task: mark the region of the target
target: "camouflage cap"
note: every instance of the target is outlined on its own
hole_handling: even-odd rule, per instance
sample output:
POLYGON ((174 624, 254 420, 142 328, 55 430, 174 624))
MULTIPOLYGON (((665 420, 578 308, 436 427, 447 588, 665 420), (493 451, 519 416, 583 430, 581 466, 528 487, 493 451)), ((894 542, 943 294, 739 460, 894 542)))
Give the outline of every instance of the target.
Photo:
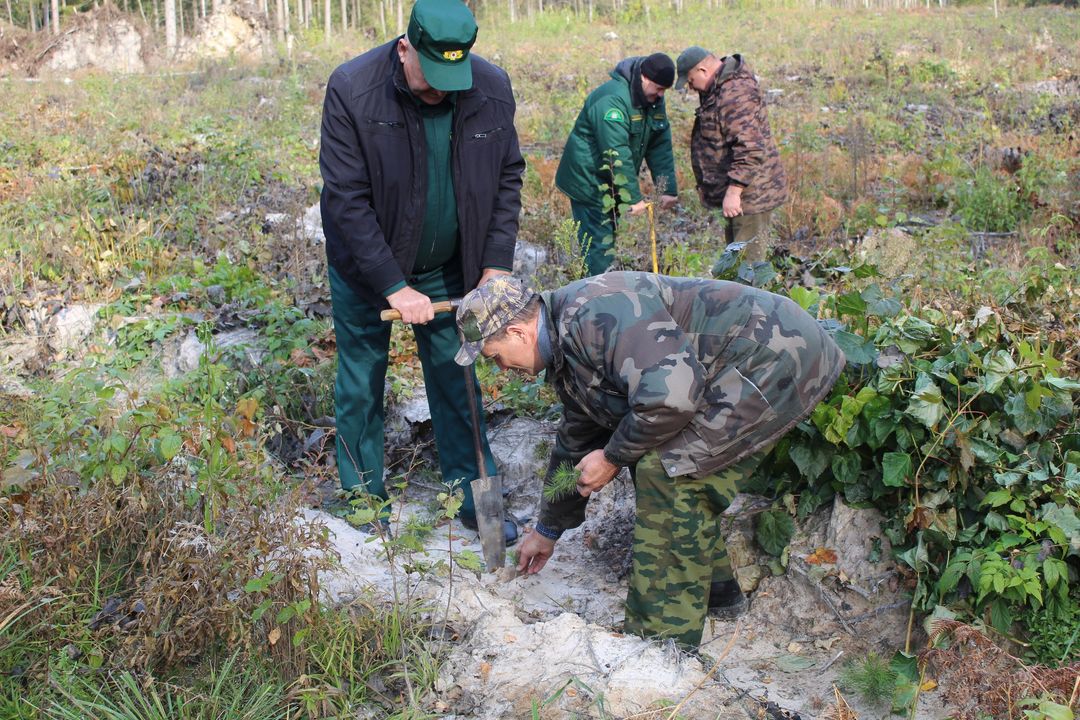
POLYGON ((460 365, 469 365, 475 362, 485 340, 505 327, 527 306, 534 293, 520 280, 509 275, 498 276, 468 293, 463 297, 456 314, 456 321, 464 341, 454 360, 460 365))

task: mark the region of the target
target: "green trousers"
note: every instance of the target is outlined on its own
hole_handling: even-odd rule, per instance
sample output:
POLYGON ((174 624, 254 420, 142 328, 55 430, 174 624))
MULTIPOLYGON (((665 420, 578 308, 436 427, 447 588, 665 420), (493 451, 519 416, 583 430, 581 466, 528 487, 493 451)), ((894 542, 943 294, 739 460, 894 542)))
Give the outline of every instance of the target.
POLYGON ((614 251, 617 215, 614 211, 604 212, 600 206, 571 200, 571 209, 573 220, 578 223, 578 239, 589 276, 601 274, 609 268, 614 259, 614 251))
MULTIPOLYGON (((338 361, 335 396, 337 466, 343 490, 357 489, 387 499, 384 477, 384 388, 392 323, 379 320, 380 309, 358 296, 332 267, 329 272, 338 361)), ((479 477, 466 381, 473 383, 478 403, 481 396, 473 367, 463 368, 453 361, 460 344, 453 313, 444 313, 425 325, 413 325, 434 431, 439 464, 444 482, 460 481, 464 491, 463 517, 476 515, 469 482, 479 477)), ((460 270, 455 264, 409 278, 409 285, 435 301, 462 296, 464 288, 460 270)), ((487 440, 482 408, 479 414, 481 447, 488 475, 497 473, 487 440)))
POLYGON ((671 478, 664 472, 658 453, 650 451, 640 459, 633 470, 637 514, 633 542, 632 566, 625 608, 625 632, 644 636, 675 640, 681 647, 694 648, 700 643, 706 617, 710 583, 734 579, 734 573, 721 532, 720 518, 767 452, 758 453, 716 474, 700 478, 685 477, 671 478))
POLYGON ((747 215, 741 215, 726 219, 725 232, 725 239, 728 244, 737 242, 746 243, 745 258, 749 263, 766 261, 770 244, 771 210, 763 213, 747 215))

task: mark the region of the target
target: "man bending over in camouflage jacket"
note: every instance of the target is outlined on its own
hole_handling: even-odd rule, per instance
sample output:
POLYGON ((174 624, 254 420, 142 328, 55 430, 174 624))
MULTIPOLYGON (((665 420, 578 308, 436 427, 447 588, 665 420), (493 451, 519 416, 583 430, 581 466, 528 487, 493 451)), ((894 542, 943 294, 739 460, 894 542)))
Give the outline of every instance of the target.
POLYGON ((728 243, 747 243, 746 258, 751 261, 766 260, 771 211, 787 200, 786 180, 778 149, 772 137, 764 101, 758 81, 741 56, 737 54, 721 58, 695 45, 682 52, 677 61, 677 90, 687 86, 699 93, 700 105, 697 110, 691 138, 691 160, 702 204, 712 208, 721 208, 727 221, 725 234, 728 243))
POLYGON ((790 299, 735 283, 630 272, 613 272, 577 281, 557 290, 534 295, 516 278, 501 276, 465 295, 456 317, 465 341, 455 360, 467 366, 481 353, 501 367, 534 376, 545 369, 563 404, 563 414, 547 477, 566 462, 580 470, 576 494, 542 503, 538 522, 519 548, 519 570, 534 574, 544 567, 561 533, 582 523, 588 496, 606 486, 624 466, 630 468, 638 496, 632 567, 625 609, 626 632, 672 639, 689 648, 700 642, 707 610, 732 617, 747 604, 736 582, 719 529, 719 517, 770 447, 824 399, 845 363, 841 351, 811 316, 790 299))

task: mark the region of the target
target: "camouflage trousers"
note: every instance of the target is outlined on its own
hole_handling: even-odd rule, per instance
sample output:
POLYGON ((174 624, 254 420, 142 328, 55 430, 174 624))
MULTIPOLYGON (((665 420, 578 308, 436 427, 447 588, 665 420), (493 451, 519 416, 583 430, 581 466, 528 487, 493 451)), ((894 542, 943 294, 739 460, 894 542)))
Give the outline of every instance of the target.
POLYGON ((697 647, 703 631, 711 582, 732 580, 734 573, 720 529, 720 518, 766 453, 760 452, 716 474, 700 478, 666 476, 657 452, 649 452, 640 459, 633 470, 637 517, 634 531, 632 565, 625 608, 625 632, 644 636, 675 640, 683 648, 697 647))
POLYGON ((725 238, 727 243, 746 243, 745 256, 746 261, 753 263, 767 260, 770 243, 771 211, 747 215, 740 215, 727 219, 725 230, 725 238))

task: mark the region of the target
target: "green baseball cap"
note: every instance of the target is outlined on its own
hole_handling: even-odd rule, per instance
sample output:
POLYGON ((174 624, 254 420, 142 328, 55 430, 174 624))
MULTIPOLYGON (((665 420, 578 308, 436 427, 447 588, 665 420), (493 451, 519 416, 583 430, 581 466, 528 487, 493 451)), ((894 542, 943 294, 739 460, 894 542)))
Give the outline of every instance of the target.
POLYGON ((454 358, 458 364, 467 366, 474 363, 486 339, 497 333, 512 321, 528 304, 535 293, 520 280, 508 275, 497 277, 471 291, 463 297, 456 314, 456 321, 465 342, 454 358))
POLYGON ((677 80, 675 84, 675 89, 680 90, 685 87, 690 71, 707 57, 711 53, 700 46, 691 46, 684 50, 679 56, 676 63, 677 75, 677 80))
POLYGON ((472 75, 469 54, 477 36, 477 26, 474 16, 467 6, 458 0, 417 0, 412 9, 407 34, 409 42, 417 52, 425 79, 435 89, 446 92, 467 90, 472 87, 472 75))

